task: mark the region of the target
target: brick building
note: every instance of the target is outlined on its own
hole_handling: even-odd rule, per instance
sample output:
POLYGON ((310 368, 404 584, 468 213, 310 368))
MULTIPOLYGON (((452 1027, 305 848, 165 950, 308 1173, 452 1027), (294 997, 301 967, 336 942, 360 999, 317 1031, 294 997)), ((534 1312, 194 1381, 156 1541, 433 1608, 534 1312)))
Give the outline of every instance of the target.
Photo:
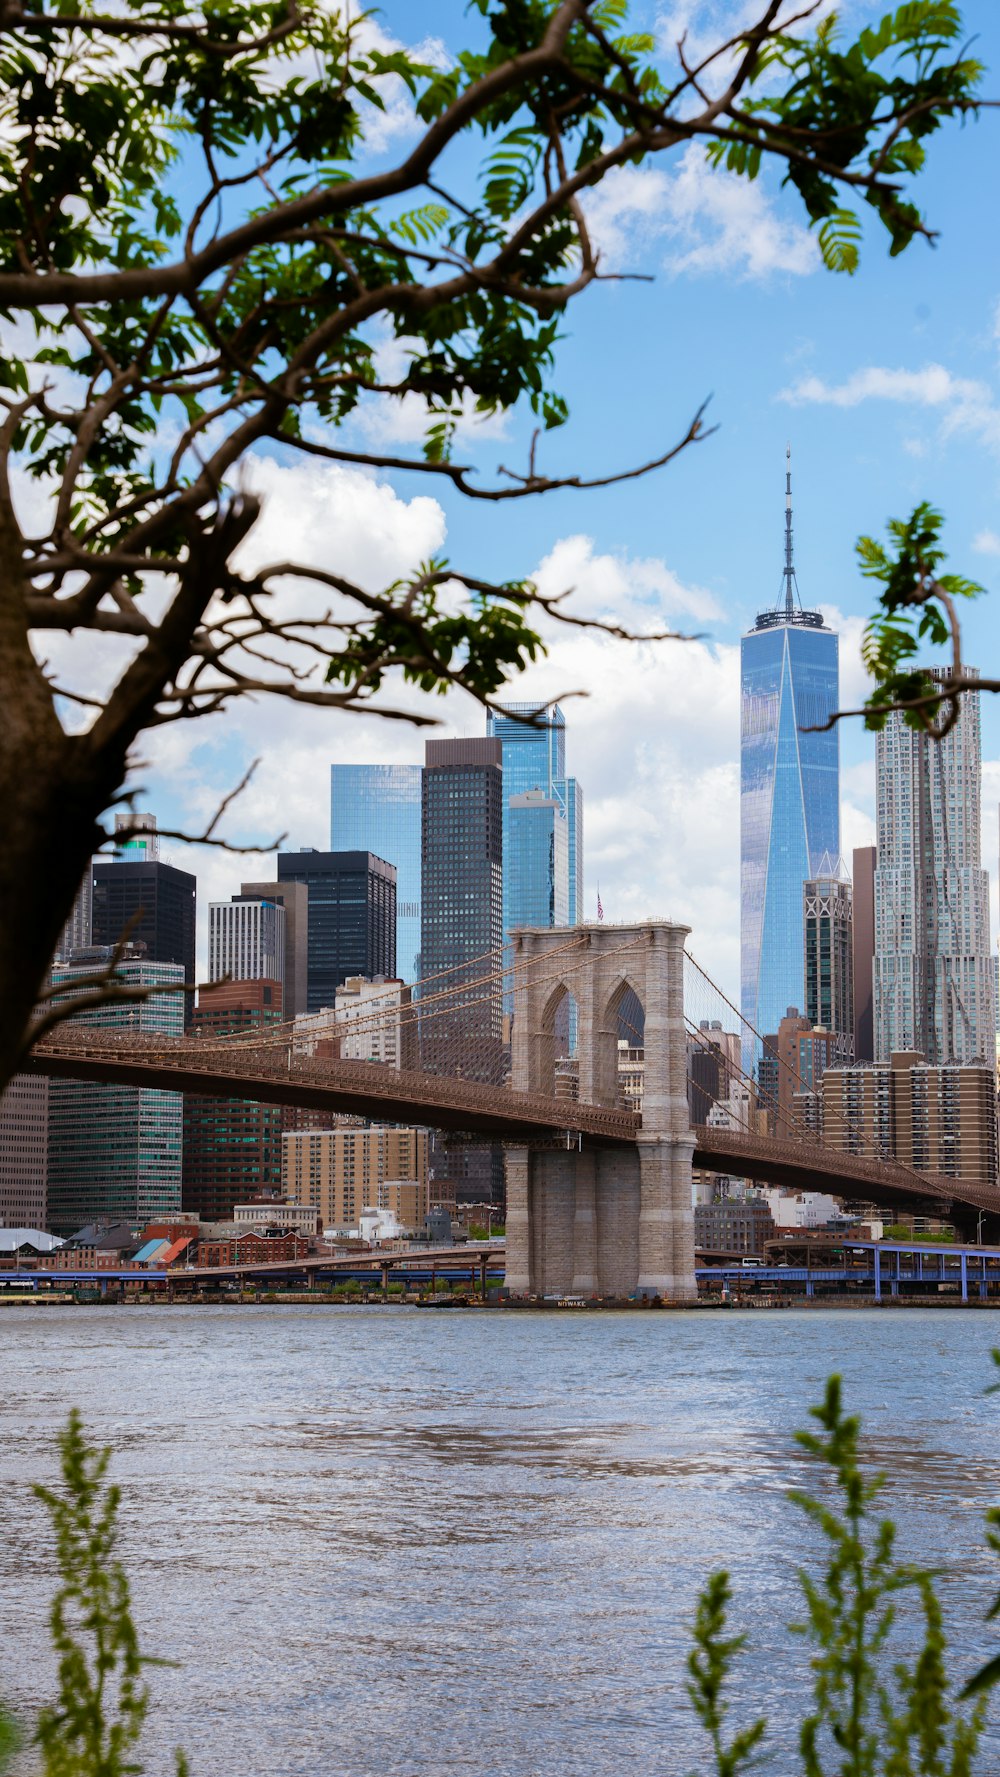
POLYGON ((703 1250, 763 1256, 765 1241, 775 1234, 775 1226, 768 1203, 752 1198, 725 1198, 695 1207, 695 1247, 703 1250))
POLYGON ((233 1224, 230 1232, 224 1233, 218 1231, 203 1236, 198 1243, 197 1264, 201 1267, 252 1265, 268 1262, 289 1261, 305 1257, 309 1250, 309 1240, 292 1230, 248 1230, 233 1224))

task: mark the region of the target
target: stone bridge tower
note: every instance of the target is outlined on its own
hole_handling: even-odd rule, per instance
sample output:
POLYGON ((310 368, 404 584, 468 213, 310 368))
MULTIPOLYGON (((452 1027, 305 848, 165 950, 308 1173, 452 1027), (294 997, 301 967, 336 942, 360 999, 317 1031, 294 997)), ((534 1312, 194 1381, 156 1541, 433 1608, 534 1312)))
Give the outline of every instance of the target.
POLYGON ((680 1302, 695 1300, 691 1159, 694 1148, 687 1096, 686 1040, 683 1013, 683 950, 689 928, 658 920, 639 924, 520 929, 514 933, 515 998, 512 1088, 552 1096, 555 1091, 556 1020, 569 995, 574 1003, 580 1102, 610 1106, 619 1103, 618 1046, 619 1012, 630 988, 642 1003, 645 1019, 642 1127, 634 1146, 603 1147, 587 1142, 566 1150, 510 1149, 507 1156, 506 1287, 514 1296, 580 1294, 625 1298, 638 1292, 680 1302))

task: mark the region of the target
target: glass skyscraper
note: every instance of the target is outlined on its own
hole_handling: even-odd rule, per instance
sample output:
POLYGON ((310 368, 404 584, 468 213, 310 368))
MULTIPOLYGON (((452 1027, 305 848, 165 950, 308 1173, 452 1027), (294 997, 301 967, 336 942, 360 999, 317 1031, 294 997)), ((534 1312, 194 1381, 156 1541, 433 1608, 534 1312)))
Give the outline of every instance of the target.
POLYGON ((786 536, 783 596, 776 607, 759 614, 752 630, 741 641, 741 1001, 743 1014, 761 1036, 774 1034, 790 1006, 804 1008, 804 882, 834 869, 840 856, 839 785, 839 741, 836 727, 824 732, 811 732, 838 708, 838 637, 825 626, 820 613, 801 609, 793 565, 790 472, 786 480, 786 536))
POLYGON ((426 741, 426 762, 423 772, 423 878, 422 965, 430 993, 456 989, 445 1009, 431 1001, 420 1025, 421 1064, 433 1071, 463 1072, 469 1078, 499 1079, 502 1073, 500 1008, 497 997, 483 988, 485 979, 499 976, 501 956, 502 885, 501 748, 495 739, 426 741), (469 982, 468 995, 456 991, 469 982))
POLYGON ((397 881, 396 970, 401 979, 411 984, 419 979, 421 904, 421 767, 417 765, 367 764, 334 764, 331 768, 331 851, 368 851, 396 867, 397 881))
POLYGON ((487 717, 487 734, 501 741, 503 778, 503 909, 504 943, 517 926, 559 926, 577 923, 582 895, 582 796, 575 780, 565 778, 565 719, 559 705, 551 705, 535 724, 528 719, 538 713, 538 704, 517 703, 487 717))
POLYGON ((582 787, 574 777, 562 780, 564 790, 568 827, 568 867, 567 924, 572 926, 582 922, 584 918, 583 896, 584 842, 584 799, 582 787))
POLYGON ((312 1012, 334 1007, 336 991, 351 975, 396 977, 396 870, 391 864, 368 851, 319 852, 307 847, 295 852, 277 854, 278 883, 301 882, 308 888, 307 1009, 312 1012))

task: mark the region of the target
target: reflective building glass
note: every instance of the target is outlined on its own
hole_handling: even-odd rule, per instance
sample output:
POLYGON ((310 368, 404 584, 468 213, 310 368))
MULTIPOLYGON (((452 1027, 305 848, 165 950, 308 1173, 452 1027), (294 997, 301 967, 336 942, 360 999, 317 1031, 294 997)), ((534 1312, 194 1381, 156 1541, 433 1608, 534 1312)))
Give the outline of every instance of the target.
POLYGON ((496 740, 480 739, 427 742, 423 780, 423 822, 422 965, 427 993, 441 992, 443 982, 451 992, 444 1006, 431 998, 420 1024, 421 1065, 433 1071, 460 1072, 471 1078, 500 1079, 503 1070, 501 1011, 496 995, 483 991, 483 981, 499 975, 502 913, 501 758, 496 740), (458 991, 468 982, 468 994, 458 991))
POLYGON ((840 856, 838 731, 805 732, 826 720, 838 707, 838 637, 824 627, 817 612, 763 613, 741 644, 741 995, 743 1014, 762 1036, 776 1031, 789 1006, 803 1007, 803 884, 840 856))
POLYGON ((566 924, 575 925, 583 921, 584 814, 584 798, 582 788, 574 777, 570 777, 556 782, 556 792, 563 797, 567 814, 567 911, 566 924))
POLYGON ((368 851, 396 867, 397 888, 396 973, 410 984, 419 979, 421 904, 421 766, 415 765, 371 764, 334 764, 331 768, 331 851, 368 851))
POLYGON ((501 742, 503 778, 503 917, 505 944, 516 926, 551 926, 575 923, 577 875, 582 866, 581 822, 583 798, 578 798, 575 780, 565 779, 565 718, 556 704, 535 722, 529 720, 538 710, 537 704, 517 703, 487 717, 487 733, 501 742))
POLYGON ((395 977, 396 970, 396 872, 392 865, 367 851, 323 853, 305 848, 295 853, 278 853, 278 882, 302 882, 308 888, 308 938, 307 1009, 311 1012, 334 1006, 337 988, 351 975, 395 977))

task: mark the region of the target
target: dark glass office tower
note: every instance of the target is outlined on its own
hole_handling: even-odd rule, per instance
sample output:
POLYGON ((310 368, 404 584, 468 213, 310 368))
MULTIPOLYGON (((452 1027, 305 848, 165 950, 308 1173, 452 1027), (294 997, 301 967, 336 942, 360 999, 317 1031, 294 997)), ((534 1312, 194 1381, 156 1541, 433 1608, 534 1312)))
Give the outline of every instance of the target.
POLYGON ((502 1008, 500 994, 475 984, 500 973, 502 946, 502 751, 499 739, 481 738, 465 740, 427 741, 422 783, 421 965, 426 994, 469 982, 469 995, 450 1000, 446 1014, 433 1007, 420 1019, 422 1065, 488 1080, 501 1077, 502 1008), (455 1066, 457 1038, 468 1041, 460 1069, 455 1066))
POLYGON ((305 883, 308 891, 308 970, 307 1009, 311 1012, 334 1006, 336 989, 351 975, 395 977, 396 971, 396 908, 397 876, 395 867, 366 851, 321 852, 305 849, 278 855, 278 881, 305 883))
POLYGON ((94 860, 93 868, 92 915, 92 941, 95 946, 114 946, 122 940, 143 945, 149 962, 181 964, 186 984, 195 984, 195 942, 196 876, 157 859, 134 862, 94 860))

